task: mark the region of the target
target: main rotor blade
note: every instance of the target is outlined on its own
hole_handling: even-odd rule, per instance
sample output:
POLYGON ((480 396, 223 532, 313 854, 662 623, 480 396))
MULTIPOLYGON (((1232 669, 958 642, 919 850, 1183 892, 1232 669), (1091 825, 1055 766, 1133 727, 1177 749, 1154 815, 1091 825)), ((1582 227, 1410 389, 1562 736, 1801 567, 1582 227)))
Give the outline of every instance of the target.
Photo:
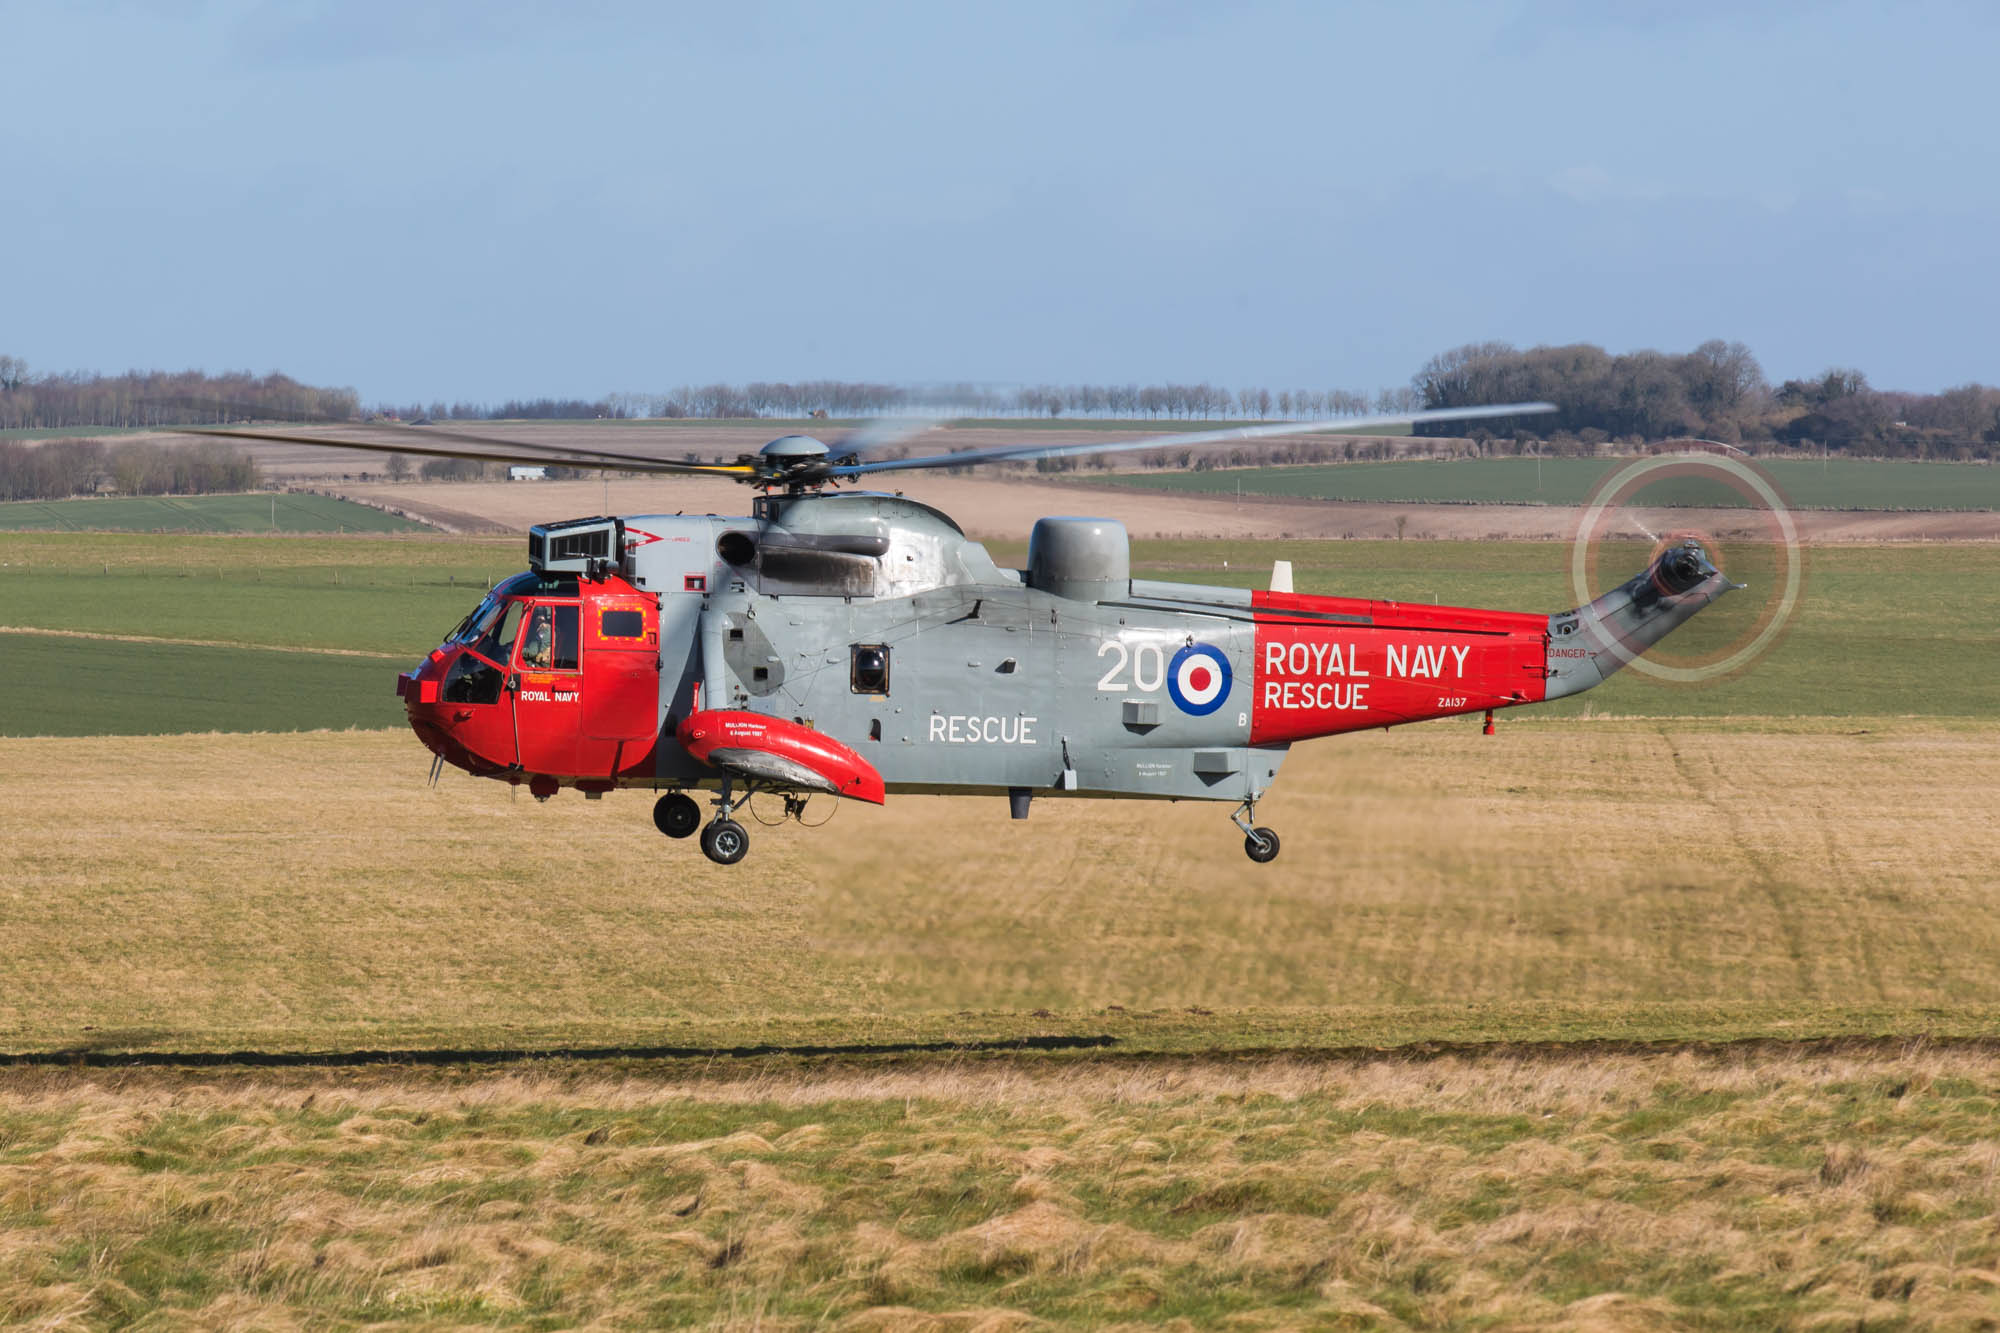
MULTIPOLYGON (((582 446, 555 445, 505 439, 438 427, 416 427, 405 424, 375 428, 393 430, 399 434, 407 433, 422 438, 441 438, 508 449, 521 449, 550 455, 552 459, 560 455, 567 461, 589 458, 601 459, 606 463, 621 466, 649 466, 668 461, 645 455, 630 454, 582 446)), ((681 465, 707 467, 712 465, 681 465)))
POLYGON ((963 466, 1005 460, 1027 461, 1166 448, 1196 447, 1245 440, 1324 432, 1361 433, 1383 426, 1541 414, 1558 410, 1552 403, 1530 403, 1436 410, 1414 413, 1240 427, 1146 438, 1134 441, 1104 441, 1079 444, 1038 446, 1008 446, 939 455, 834 466, 828 470, 830 476, 843 477, 883 471, 963 466))
POLYGON ((934 419, 910 418, 878 418, 866 422, 843 435, 839 440, 829 445, 829 454, 839 457, 890 447, 937 428, 941 423, 934 419))
POLYGON ((442 448, 420 444, 306 436, 273 431, 176 427, 174 433, 238 440, 254 440, 329 448, 537 466, 551 464, 572 466, 585 470, 614 470, 674 475, 708 475, 738 478, 750 476, 755 469, 743 464, 707 464, 679 462, 592 450, 565 450, 559 446, 495 440, 440 431, 441 436, 491 444, 489 449, 442 448))

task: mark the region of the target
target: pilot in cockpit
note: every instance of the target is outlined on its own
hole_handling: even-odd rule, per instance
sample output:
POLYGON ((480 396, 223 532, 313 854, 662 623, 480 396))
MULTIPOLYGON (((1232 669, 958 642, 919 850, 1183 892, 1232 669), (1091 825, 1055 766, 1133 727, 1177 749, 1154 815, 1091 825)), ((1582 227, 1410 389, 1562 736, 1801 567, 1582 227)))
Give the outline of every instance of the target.
POLYGON ((521 652, 522 666, 539 669, 548 669, 551 663, 552 636, 551 631, 551 610, 546 607, 539 607, 533 612, 521 652))

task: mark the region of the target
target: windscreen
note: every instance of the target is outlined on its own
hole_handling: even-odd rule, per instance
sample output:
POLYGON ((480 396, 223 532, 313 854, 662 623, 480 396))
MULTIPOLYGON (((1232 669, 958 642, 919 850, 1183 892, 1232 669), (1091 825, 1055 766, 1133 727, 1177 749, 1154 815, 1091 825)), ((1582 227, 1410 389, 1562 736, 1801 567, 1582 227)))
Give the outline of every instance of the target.
POLYGON ((490 620, 471 645, 474 651, 498 664, 506 664, 510 659, 515 638, 522 619, 524 603, 510 600, 501 604, 501 612, 490 620))

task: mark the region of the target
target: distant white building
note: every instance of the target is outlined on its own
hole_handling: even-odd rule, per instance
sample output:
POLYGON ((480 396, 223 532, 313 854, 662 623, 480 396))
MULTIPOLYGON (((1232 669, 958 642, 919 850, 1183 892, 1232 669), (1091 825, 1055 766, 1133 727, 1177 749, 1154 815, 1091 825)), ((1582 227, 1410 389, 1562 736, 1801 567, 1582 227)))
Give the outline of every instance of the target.
POLYGON ((547 480, 547 467, 542 465, 510 465, 508 471, 508 480, 513 481, 547 480))

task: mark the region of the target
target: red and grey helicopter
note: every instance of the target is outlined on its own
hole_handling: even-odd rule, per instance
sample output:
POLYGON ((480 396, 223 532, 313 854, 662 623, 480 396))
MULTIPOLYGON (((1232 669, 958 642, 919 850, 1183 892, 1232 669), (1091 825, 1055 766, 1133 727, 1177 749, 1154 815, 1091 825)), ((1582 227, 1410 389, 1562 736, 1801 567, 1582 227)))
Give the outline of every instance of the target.
POLYGON ((748 852, 748 833, 734 816, 756 794, 770 794, 795 818, 814 794, 881 804, 889 794, 1003 794, 1019 820, 1038 796, 1228 801, 1253 862, 1277 856, 1279 837, 1254 819, 1292 743, 1315 737, 1526 705, 1589 690, 1731 587, 1695 541, 1665 545, 1636 576, 1583 606, 1548 615, 1182 584, 1133 577, 1124 525, 1101 517, 1045 517, 1033 525, 1025 570, 1003 569, 945 513, 900 496, 839 485, 897 471, 1165 448, 1199 448, 1253 438, 1547 412, 1547 404, 1515 404, 1353 420, 1265 425, 1100 443, 1005 447, 917 457, 871 457, 908 432, 867 428, 834 444, 789 434, 732 463, 694 463, 418 429, 389 444, 234 430, 216 434, 402 453, 736 479, 761 491, 747 516, 601 515, 533 526, 526 571, 501 583, 396 686, 414 731, 441 763, 551 796, 567 786, 593 796, 624 787, 658 791, 653 819, 669 838, 695 835, 710 860, 733 865, 748 852), (707 793, 714 814, 705 821, 695 793, 707 793))

